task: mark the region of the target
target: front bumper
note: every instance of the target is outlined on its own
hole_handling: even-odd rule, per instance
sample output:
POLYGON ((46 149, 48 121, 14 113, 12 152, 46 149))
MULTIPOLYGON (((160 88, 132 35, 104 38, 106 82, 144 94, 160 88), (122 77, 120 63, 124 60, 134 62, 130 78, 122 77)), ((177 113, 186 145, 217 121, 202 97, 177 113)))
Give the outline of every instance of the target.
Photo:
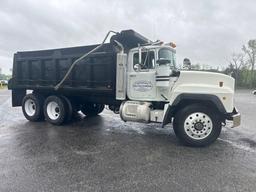
POLYGON ((234 108, 232 113, 228 114, 226 118, 227 120, 232 121, 232 125, 230 126, 231 128, 238 127, 241 123, 241 115, 236 108, 234 108))

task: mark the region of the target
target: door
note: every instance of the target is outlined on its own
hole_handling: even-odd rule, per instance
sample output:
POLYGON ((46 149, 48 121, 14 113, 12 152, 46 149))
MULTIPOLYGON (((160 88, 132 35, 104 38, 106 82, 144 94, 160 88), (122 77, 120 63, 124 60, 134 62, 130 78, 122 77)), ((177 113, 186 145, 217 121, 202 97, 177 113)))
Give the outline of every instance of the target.
POLYGON ((156 73, 155 66, 156 59, 155 58, 155 51, 153 50, 150 50, 142 52, 141 57, 141 63, 140 68, 142 69, 136 70, 136 66, 139 62, 139 53, 137 52, 131 53, 129 57, 129 61, 128 74, 128 90, 127 94, 129 98, 129 99, 136 100, 150 101, 155 100, 156 96, 156 82, 155 77, 156 73))

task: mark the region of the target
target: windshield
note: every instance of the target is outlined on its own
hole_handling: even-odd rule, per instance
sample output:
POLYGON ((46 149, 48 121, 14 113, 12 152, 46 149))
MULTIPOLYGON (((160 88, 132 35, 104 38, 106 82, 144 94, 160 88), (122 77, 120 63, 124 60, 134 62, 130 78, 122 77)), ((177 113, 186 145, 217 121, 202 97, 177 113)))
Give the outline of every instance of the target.
POLYGON ((163 48, 159 50, 158 55, 158 59, 161 60, 161 59, 164 60, 169 60, 169 62, 168 62, 170 66, 171 69, 175 69, 176 68, 175 64, 176 65, 175 53, 171 50, 167 48, 163 48))

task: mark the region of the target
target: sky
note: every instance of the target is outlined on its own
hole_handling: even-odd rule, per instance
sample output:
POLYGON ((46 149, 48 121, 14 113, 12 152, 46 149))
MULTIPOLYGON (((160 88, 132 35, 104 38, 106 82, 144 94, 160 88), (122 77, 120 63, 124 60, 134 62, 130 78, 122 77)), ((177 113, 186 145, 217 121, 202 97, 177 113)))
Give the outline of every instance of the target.
POLYGON ((232 53, 241 51, 242 45, 247 43, 249 39, 256 39, 256 0, 192 0, 181 0, 177 1, 171 0, 91 0, 18 0, 0 0, 0 67, 4 73, 9 73, 12 66, 13 54, 18 51, 36 50, 87 45, 100 43, 109 30, 120 31, 126 29, 132 29, 140 33, 151 40, 161 40, 167 42, 175 42, 177 46, 177 61, 180 66, 184 58, 190 58, 192 64, 209 65, 215 67, 224 67, 228 65, 232 53))

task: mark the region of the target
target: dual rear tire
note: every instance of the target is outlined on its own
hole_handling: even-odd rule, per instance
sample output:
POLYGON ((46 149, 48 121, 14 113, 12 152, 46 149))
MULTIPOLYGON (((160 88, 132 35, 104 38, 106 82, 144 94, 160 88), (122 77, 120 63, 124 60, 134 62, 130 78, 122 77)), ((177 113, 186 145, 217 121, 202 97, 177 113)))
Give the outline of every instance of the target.
POLYGON ((44 116, 43 109, 44 97, 38 94, 28 94, 23 98, 22 105, 22 110, 25 117, 30 121, 36 122, 37 121, 43 120, 44 116))
POLYGON ((56 125, 60 125, 64 123, 66 119, 70 118, 68 116, 69 113, 68 106, 64 99, 60 97, 56 96, 48 96, 44 103, 44 114, 46 121, 52 124, 56 125))
MULTIPOLYGON (((39 121, 44 119, 48 122, 55 125, 62 125, 63 123, 71 121, 72 118, 79 108, 79 107, 66 97, 64 96, 59 96, 55 95, 49 96, 45 99, 42 95, 33 93, 34 94, 29 94, 27 95, 23 98, 22 109, 24 116, 30 121, 39 121)), ((100 104, 96 104, 88 103, 84 105, 82 105, 81 110, 84 114, 88 116, 92 116, 96 115, 100 113, 104 110, 104 105, 100 104)))

